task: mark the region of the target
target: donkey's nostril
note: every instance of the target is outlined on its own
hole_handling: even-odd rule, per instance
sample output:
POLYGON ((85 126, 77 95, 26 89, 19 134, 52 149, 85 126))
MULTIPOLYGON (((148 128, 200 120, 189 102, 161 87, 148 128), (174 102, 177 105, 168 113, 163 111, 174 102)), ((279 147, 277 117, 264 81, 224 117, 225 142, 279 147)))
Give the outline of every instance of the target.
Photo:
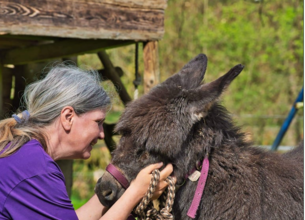
POLYGON ((113 194, 112 190, 108 189, 110 190, 104 190, 102 193, 102 194, 104 197, 105 198, 108 200, 111 200, 113 196, 113 194))

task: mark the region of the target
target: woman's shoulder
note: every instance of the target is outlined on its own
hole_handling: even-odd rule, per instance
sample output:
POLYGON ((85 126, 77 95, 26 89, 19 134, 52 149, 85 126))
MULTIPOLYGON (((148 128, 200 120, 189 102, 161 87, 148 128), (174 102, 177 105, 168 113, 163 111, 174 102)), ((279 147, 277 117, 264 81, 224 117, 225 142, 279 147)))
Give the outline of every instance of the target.
POLYGON ((17 180, 21 181, 25 179, 30 178, 34 176, 49 173, 57 173, 55 172, 61 173, 60 169, 50 156, 46 153, 42 146, 37 140, 33 139, 23 145, 21 148, 11 155, 0 159, 0 176, 4 176, 8 177, 13 176, 17 180))
POLYGON ((40 179, 51 182, 55 180, 60 182, 64 184, 64 177, 60 169, 56 163, 52 159, 44 150, 41 144, 36 140, 31 140, 23 145, 21 148, 11 155, 0 159, 0 186, 1 184, 0 192, 0 213, 1 211, 1 205, 3 205, 1 202, 4 202, 9 194, 18 186, 28 181, 43 181, 40 179))

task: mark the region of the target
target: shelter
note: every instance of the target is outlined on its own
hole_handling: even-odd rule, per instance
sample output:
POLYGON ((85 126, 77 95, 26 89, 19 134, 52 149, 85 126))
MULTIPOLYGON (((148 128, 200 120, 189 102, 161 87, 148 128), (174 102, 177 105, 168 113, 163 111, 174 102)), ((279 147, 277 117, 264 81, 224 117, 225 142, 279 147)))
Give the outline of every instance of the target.
POLYGON ((138 42, 143 42, 147 43, 144 49, 144 59, 145 70, 144 81, 149 77, 153 79, 148 80, 147 89, 157 83, 158 67, 158 62, 157 41, 162 38, 164 31, 164 11, 166 7, 166 0, 38 0, 34 1, 30 0, 0 0, 0 86, 0 117, 3 117, 5 113, 11 109, 12 102, 9 98, 11 87, 11 81, 10 77, 12 74, 6 73, 4 66, 11 65, 21 65, 58 58, 64 58, 86 53, 93 53, 116 47, 124 46, 138 42))

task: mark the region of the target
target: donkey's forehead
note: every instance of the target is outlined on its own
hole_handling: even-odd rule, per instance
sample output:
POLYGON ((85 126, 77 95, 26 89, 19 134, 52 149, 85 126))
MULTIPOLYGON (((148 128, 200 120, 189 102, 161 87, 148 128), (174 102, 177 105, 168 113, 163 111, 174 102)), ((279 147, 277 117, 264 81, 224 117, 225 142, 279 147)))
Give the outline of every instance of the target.
POLYGON ((143 96, 139 99, 132 102, 128 104, 117 125, 116 131, 122 131, 126 130, 133 131, 131 130, 147 127, 152 127, 149 129, 155 129, 153 128, 161 123, 159 122, 165 122, 171 119, 171 115, 175 115, 178 111, 178 109, 173 109, 173 104, 175 99, 180 96, 183 92, 181 88, 175 87, 170 88, 166 88, 163 86, 158 87, 160 88, 156 88, 148 94, 143 96), (154 127, 150 126, 154 125, 154 127))

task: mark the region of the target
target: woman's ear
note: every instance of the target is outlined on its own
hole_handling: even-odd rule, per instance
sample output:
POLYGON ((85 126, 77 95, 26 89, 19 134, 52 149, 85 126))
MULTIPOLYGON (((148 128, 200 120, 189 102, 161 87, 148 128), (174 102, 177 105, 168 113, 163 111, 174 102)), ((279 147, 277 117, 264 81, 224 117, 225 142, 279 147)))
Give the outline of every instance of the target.
POLYGON ((76 116, 76 114, 73 108, 74 107, 68 106, 67 106, 62 109, 60 117, 60 121, 65 131, 70 131, 74 120, 76 116))

